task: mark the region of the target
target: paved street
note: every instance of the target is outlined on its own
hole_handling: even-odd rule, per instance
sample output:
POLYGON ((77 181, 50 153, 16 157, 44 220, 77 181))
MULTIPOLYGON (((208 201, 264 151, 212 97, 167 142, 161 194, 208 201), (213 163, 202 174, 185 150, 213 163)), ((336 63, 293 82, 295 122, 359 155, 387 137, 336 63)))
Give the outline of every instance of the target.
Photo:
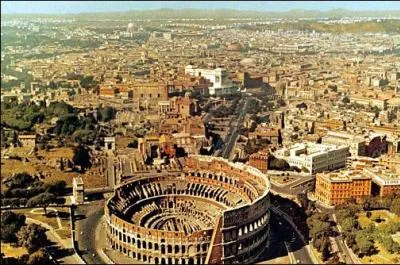
POLYGON ((98 255, 98 250, 106 245, 106 241, 105 238, 101 239, 96 235, 97 227, 100 223, 101 219, 104 214, 104 206, 105 200, 100 200, 98 201, 92 202, 88 205, 82 205, 78 207, 75 211, 75 215, 76 235, 78 242, 79 250, 83 259, 89 264, 96 264, 107 263, 98 255))
POLYGON ((230 159, 231 154, 237 138, 238 138, 239 134, 239 130, 242 124, 247 111, 247 108, 249 99, 247 97, 244 104, 240 110, 240 104, 239 102, 238 108, 238 112, 240 113, 237 119, 234 119, 231 124, 230 131, 230 135, 229 133, 228 139, 225 143, 223 151, 221 155, 221 156, 225 158, 230 159))

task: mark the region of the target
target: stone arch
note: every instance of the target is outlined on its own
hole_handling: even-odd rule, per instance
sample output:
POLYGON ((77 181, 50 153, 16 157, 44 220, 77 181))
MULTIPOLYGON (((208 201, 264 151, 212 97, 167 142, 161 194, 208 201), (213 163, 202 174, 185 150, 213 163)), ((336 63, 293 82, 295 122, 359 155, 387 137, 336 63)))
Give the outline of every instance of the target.
POLYGON ((170 253, 168 254, 172 253, 172 245, 168 245, 167 248, 167 253, 170 253))
POLYGON ((177 245, 175 245, 175 249, 174 254, 178 254, 179 252, 179 246, 177 245))
POLYGON ((159 258, 157 257, 155 257, 155 264, 158 265, 159 263, 159 258))

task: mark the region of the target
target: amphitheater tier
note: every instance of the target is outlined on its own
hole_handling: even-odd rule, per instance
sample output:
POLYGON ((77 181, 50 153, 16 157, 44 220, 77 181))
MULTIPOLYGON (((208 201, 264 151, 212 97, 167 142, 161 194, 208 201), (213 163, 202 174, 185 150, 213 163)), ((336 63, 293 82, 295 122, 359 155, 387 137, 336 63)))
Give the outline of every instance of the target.
POLYGON ((124 182, 116 188, 113 196, 108 201, 105 208, 105 216, 107 224, 107 239, 111 247, 119 251, 141 263, 162 264, 247 263, 253 262, 269 244, 269 202, 268 195, 270 184, 267 176, 256 169, 240 163, 233 163, 221 158, 195 155, 187 158, 182 172, 151 175, 147 174, 124 182))

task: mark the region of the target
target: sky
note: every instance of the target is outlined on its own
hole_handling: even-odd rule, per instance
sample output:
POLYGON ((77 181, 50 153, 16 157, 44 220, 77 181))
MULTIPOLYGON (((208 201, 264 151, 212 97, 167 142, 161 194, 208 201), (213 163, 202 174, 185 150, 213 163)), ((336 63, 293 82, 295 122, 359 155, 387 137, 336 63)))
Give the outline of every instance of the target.
POLYGON ((245 10, 268 11, 288 11, 294 9, 303 9, 324 11, 339 8, 353 10, 400 10, 400 1, 211 1, 131 1, 1 1, 1 14, 20 13, 44 13, 49 14, 98 12, 117 11, 144 10, 166 8, 180 9, 183 8, 195 8, 210 9, 227 8, 245 10))

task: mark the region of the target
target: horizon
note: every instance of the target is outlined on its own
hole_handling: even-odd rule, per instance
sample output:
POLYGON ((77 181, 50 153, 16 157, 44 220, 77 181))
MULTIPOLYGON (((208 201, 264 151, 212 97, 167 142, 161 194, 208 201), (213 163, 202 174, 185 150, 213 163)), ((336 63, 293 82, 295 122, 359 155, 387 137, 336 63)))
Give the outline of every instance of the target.
POLYGON ((349 11, 395 11, 400 10, 400 2, 394 1, 371 2, 367 1, 291 1, 223 1, 219 2, 201 1, 188 1, 184 2, 180 1, 163 2, 159 1, 63 1, 56 2, 46 1, 1 1, 1 14, 9 15, 26 14, 66 15, 70 14, 93 13, 119 12, 134 11, 148 11, 164 9, 182 10, 185 9, 198 9, 209 10, 228 9, 242 11, 275 12, 288 12, 298 10, 328 12, 334 10, 341 9, 349 11))

